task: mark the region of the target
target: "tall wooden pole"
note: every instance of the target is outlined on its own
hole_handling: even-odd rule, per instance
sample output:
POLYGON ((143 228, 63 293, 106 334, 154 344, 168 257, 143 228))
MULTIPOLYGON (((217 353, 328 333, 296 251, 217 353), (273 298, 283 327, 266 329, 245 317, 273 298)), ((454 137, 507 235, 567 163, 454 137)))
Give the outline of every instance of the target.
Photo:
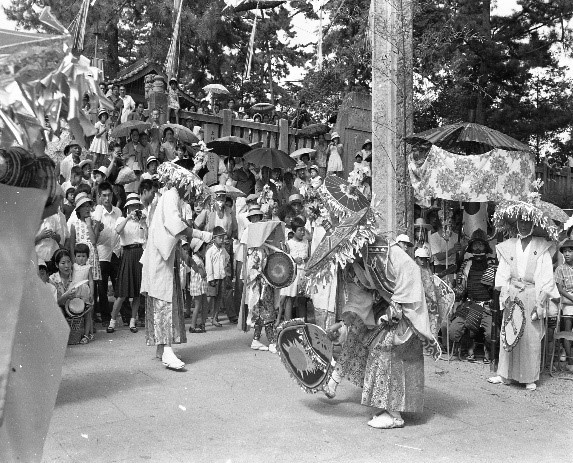
POLYGON ((379 228, 394 235, 401 233, 411 233, 413 224, 413 195, 407 167, 408 163, 409 146, 404 142, 404 137, 412 133, 413 123, 412 18, 412 0, 372 0, 370 11, 370 23, 372 42, 372 135, 373 147, 372 170, 372 182, 376 208, 379 215, 379 228))

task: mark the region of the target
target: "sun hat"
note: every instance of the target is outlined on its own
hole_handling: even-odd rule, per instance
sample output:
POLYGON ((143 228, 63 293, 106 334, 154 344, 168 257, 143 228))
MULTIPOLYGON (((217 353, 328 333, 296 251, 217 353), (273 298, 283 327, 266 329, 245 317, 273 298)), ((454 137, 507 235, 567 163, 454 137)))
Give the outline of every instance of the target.
POLYGON ((98 172, 106 177, 107 177, 107 167, 103 166, 101 166, 99 167, 93 171, 94 175, 97 171, 98 172))
POLYGON ((65 311, 69 317, 79 317, 85 314, 86 310, 85 303, 81 298, 72 298, 67 301, 65 305, 65 311))
POLYGON ((257 205, 250 208, 248 213, 246 215, 247 218, 252 217, 250 216, 261 215, 262 217, 263 213, 260 208, 261 207, 257 205))
POLYGON ((405 234, 401 234, 396 237, 396 241, 399 243, 401 242, 406 243, 409 247, 413 247, 413 245, 409 237, 405 234))
POLYGON ((372 145, 372 141, 370 139, 366 139, 362 145, 361 149, 364 149, 365 145, 369 144, 372 145))
POLYGON ((309 171, 312 170, 316 170, 316 172, 319 172, 319 167, 316 165, 312 165, 309 167, 309 171))
POLYGON ((225 195, 227 190, 226 189, 224 185, 219 185, 219 184, 212 187, 211 188, 211 192, 213 196, 225 195))
POLYGON ((299 161, 296 165, 294 169, 295 169, 295 171, 307 169, 305 168, 307 167, 305 163, 301 161, 299 161))
POLYGON ((91 197, 86 193, 85 192, 81 192, 76 196, 75 201, 75 209, 76 211, 79 207, 88 202, 93 203, 93 201, 91 197))
POLYGON ((288 201, 289 204, 292 204, 296 202, 302 203, 303 201, 303 196, 299 194, 294 194, 289 196, 288 201))
POLYGON ((416 219, 415 218, 414 228, 423 228, 427 230, 431 230, 433 228, 431 225, 427 224, 424 218, 420 217, 416 219))
POLYGON ((340 138, 340 136, 337 131, 330 133, 331 140, 336 138, 340 138))
POLYGON ((150 163, 155 162, 159 163, 159 160, 154 156, 149 156, 147 159, 146 163, 146 167, 148 167, 150 163))
POLYGON ((90 159, 84 159, 86 160, 82 160, 79 164, 79 167, 83 169, 84 166, 90 164, 93 168, 93 161, 90 159))
POLYGON ((213 237, 218 236, 223 236, 227 234, 224 228, 220 226, 215 226, 212 232, 212 235, 213 237))
POLYGON ((109 118, 109 114, 107 110, 103 108, 98 111, 98 119, 101 115, 106 114, 107 114, 109 118))
POLYGON ((255 193, 248 195, 246 198, 246 203, 249 203, 256 202, 259 200, 260 196, 260 194, 256 193, 255 193))
POLYGON ((66 146, 65 145, 64 151, 64 155, 68 155, 69 151, 70 151, 71 147, 76 146, 80 147, 81 149, 81 145, 78 143, 74 141, 75 142, 72 142, 66 146))
POLYGON ((415 250, 414 256, 418 258, 430 258, 430 256, 429 251, 425 248, 419 248, 415 250))
POLYGON ((361 153, 360 151, 355 154, 355 159, 359 157, 363 157, 362 155, 362 151, 361 153))
POLYGON ((573 240, 569 239, 568 239, 561 244, 560 248, 559 249, 561 253, 564 249, 569 248, 573 249, 573 240))
POLYGON ((139 195, 135 193, 131 193, 126 197, 126 202, 124 206, 126 208, 131 205, 142 205, 139 195))

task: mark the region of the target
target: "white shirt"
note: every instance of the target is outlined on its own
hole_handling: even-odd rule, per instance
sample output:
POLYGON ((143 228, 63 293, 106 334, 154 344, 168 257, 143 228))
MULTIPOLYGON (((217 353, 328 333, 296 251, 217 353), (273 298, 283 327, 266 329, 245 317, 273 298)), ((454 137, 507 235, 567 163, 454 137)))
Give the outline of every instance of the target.
MULTIPOLYGON (((128 219, 123 230, 119 233, 119 237, 121 246, 126 246, 136 244, 145 244, 145 233, 144 220, 140 221, 136 221, 131 219, 128 219)), ((125 219, 124 217, 121 217, 117 220, 115 230, 117 231, 120 225, 125 219)))
MULTIPOLYGON (((455 245, 458 241, 458 236, 456 233, 452 232, 450 237, 447 243, 438 232, 431 234, 428 241, 432 252, 433 263, 436 265, 446 265, 446 258, 439 260, 435 259, 435 255, 446 251, 446 245, 448 250, 448 251, 454 248, 455 245)), ((455 264, 455 257, 449 255, 448 260, 448 264, 455 264)))
POLYGON ((63 176, 65 182, 69 182, 71 179, 71 171, 73 166, 78 165, 80 165, 74 162, 72 154, 70 154, 60 161, 60 175, 63 176))
POLYGON ((213 244, 206 252, 205 261, 205 265, 207 276, 206 275, 207 281, 219 279, 223 279, 227 276, 226 272, 226 268, 229 262, 230 258, 225 248, 223 247, 219 248, 213 244))
POLYGON ((102 205, 97 205, 93 214, 94 220, 100 221, 104 226, 100 233, 97 244, 97 249, 100 261, 110 262, 112 257, 112 251, 118 256, 120 255, 120 246, 119 237, 115 229, 118 219, 122 217, 122 214, 119 208, 112 206, 112 210, 108 212, 102 205))
POLYGON ((58 209, 58 212, 44 219, 40 227, 39 231, 47 230, 51 230, 60 235, 60 243, 51 238, 45 238, 36 244, 35 249, 38 257, 46 262, 50 260, 55 252, 60 248, 59 244, 63 245, 68 235, 65 218, 62 213, 58 209), (63 219, 59 216, 63 216, 63 219))
POLYGON ((125 123, 128 119, 129 114, 135 110, 136 106, 134 101, 130 95, 125 95, 125 97, 120 97, 123 101, 123 107, 121 117, 120 119, 121 123, 125 123))

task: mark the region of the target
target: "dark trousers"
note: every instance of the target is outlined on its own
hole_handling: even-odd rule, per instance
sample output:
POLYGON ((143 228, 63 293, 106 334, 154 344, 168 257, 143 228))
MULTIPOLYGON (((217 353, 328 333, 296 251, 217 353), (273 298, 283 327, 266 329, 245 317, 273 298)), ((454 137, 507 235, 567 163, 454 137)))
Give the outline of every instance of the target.
POLYGON ((97 297, 98 301, 96 303, 97 310, 101 315, 103 322, 108 322, 111 317, 111 308, 108 299, 108 282, 111 277, 112 285, 115 293, 117 290, 116 283, 120 263, 120 259, 116 255, 112 253, 111 262, 100 261, 100 267, 102 276, 101 280, 97 282, 97 297))

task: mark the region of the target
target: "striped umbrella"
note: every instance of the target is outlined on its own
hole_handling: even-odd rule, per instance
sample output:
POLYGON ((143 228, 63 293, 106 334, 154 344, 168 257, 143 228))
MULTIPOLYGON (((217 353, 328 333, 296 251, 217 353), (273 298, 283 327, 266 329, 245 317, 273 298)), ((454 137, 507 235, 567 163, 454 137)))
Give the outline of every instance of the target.
POLYGON ((413 143, 428 142, 444 149, 448 151, 460 154, 482 154, 495 148, 499 148, 511 151, 530 151, 529 147, 509 136, 481 124, 463 122, 444 126, 432 129, 406 137, 406 142, 413 143))

